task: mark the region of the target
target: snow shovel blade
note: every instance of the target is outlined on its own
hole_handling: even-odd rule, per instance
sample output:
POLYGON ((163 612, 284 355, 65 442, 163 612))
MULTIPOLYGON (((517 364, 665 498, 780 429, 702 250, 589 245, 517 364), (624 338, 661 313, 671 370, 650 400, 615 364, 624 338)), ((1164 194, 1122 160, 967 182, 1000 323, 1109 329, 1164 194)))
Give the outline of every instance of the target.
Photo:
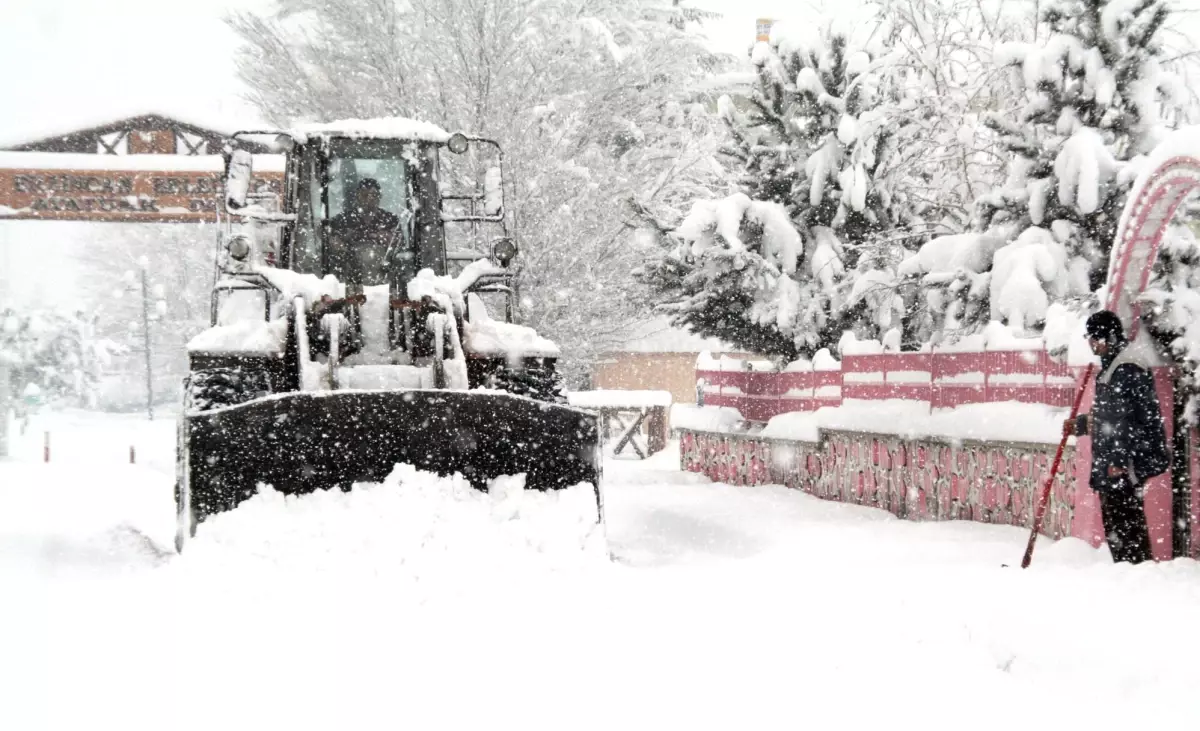
POLYGON ((349 488, 355 482, 381 482, 400 462, 444 476, 459 473, 483 490, 492 477, 525 473, 527 489, 554 490, 589 482, 596 494, 598 524, 603 512, 600 484, 601 462, 597 419, 592 413, 509 394, 442 390, 299 393, 276 395, 229 407, 187 414, 188 477, 192 509, 196 520, 231 509, 254 494, 260 482, 288 495, 335 487, 349 488))

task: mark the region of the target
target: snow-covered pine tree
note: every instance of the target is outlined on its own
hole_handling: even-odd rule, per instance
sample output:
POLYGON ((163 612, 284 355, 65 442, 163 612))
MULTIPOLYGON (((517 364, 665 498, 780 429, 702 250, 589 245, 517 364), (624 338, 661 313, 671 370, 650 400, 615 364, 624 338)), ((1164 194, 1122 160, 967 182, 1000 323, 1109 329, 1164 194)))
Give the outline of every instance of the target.
POLYGON ((18 396, 31 384, 49 400, 57 400, 75 407, 93 407, 96 402, 96 392, 102 368, 118 347, 110 341, 96 336, 95 318, 82 312, 67 314, 44 310, 22 311, 8 309, 0 312, 0 355, 9 367, 11 393, 18 396))
POLYGON ((758 75, 743 112, 727 96, 720 99, 719 112, 728 127, 730 142, 722 151, 737 164, 739 193, 723 199, 697 199, 687 217, 663 238, 665 253, 637 272, 676 323, 706 337, 719 337, 749 351, 791 359, 836 344, 847 328, 874 338, 901 322, 905 305, 896 293, 892 267, 901 260, 894 248, 879 244, 880 235, 895 229, 898 216, 888 191, 876 185, 873 177, 895 151, 895 131, 879 108, 894 90, 888 84, 878 23, 854 24, 841 17, 841 23, 775 24, 769 42, 756 43, 750 56, 758 75))
MULTIPOLYGON (((1012 68, 1011 81, 1024 93, 1025 103, 1015 120, 991 113, 985 122, 1000 134, 1003 146, 1013 155, 1007 185, 979 200, 979 227, 1007 243, 994 254, 985 293, 990 306, 975 308, 979 314, 1021 330, 1039 331, 1051 301, 1086 302, 1103 283, 1115 232, 1139 158, 1151 150, 1174 117, 1178 96, 1173 77, 1165 71, 1160 35, 1169 13, 1165 0, 1054 0, 1041 14, 1050 34, 1042 44, 1008 44, 997 49, 996 62, 1012 68)), ((967 326, 983 325, 979 319, 967 326)))

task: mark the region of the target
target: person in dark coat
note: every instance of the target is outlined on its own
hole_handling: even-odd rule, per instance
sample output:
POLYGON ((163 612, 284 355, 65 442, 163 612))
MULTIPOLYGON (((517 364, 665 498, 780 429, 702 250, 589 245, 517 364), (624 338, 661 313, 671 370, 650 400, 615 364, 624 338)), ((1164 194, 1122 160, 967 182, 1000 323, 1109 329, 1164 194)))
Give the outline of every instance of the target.
POLYGON ((1085 325, 1090 348, 1102 361, 1095 382, 1095 398, 1090 412, 1064 422, 1064 434, 1068 436, 1090 436, 1092 440, 1090 486, 1099 496, 1105 533, 1114 562, 1140 563, 1152 558, 1144 505, 1144 485, 1147 480, 1165 472, 1170 466, 1165 429, 1150 367, 1153 361, 1140 345, 1131 345, 1126 338, 1123 325, 1114 312, 1100 311, 1092 315, 1085 325))

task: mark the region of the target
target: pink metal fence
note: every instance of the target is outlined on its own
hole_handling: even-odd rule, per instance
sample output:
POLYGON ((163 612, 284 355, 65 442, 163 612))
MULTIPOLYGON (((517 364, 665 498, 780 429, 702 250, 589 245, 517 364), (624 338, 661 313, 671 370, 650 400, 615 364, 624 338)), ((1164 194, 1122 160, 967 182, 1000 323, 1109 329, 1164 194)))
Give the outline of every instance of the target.
POLYGON ((840 370, 814 370, 779 372, 697 369, 696 376, 707 384, 703 403, 737 408, 747 420, 765 421, 778 414, 840 405, 844 399, 867 400, 901 399, 927 401, 933 409, 976 403, 1011 401, 1069 407, 1081 370, 1051 359, 1047 352, 1038 350, 1013 350, 1009 351, 965 352, 882 353, 844 356, 840 370))

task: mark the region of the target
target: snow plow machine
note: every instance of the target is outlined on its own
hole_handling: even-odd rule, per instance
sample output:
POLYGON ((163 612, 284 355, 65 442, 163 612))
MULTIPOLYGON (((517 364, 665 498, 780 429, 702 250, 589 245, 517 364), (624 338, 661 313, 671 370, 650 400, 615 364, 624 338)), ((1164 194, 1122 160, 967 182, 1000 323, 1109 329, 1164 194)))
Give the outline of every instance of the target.
POLYGON ((485 492, 495 477, 524 474, 527 490, 555 490, 590 485, 596 497, 596 523, 603 523, 599 434, 595 415, 567 406, 556 371, 557 345, 516 322, 519 252, 507 226, 503 200, 503 156, 497 143, 409 120, 385 119, 238 132, 224 150, 225 180, 210 327, 191 340, 178 437, 176 495, 178 552, 196 535, 197 525, 253 496, 262 484, 289 496, 383 480, 400 463, 444 476, 460 475, 485 492), (258 157, 282 162, 282 185, 252 171, 258 157))

